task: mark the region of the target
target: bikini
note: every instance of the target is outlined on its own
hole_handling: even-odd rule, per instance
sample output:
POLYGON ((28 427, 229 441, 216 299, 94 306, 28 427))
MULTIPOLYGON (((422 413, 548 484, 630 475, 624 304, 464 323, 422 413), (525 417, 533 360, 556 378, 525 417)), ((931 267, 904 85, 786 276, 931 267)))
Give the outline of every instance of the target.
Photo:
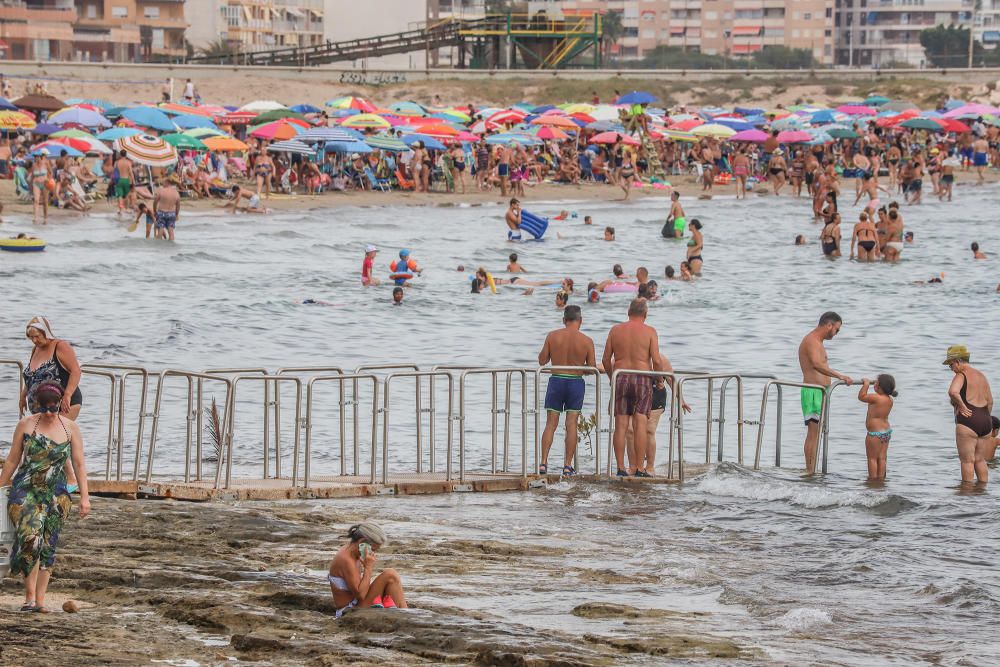
POLYGON ((959 393, 959 395, 963 403, 968 406, 972 413, 969 417, 965 417, 957 413, 955 418, 956 424, 964 426, 970 429, 979 437, 983 437, 989 435, 992 431, 992 421, 990 413, 985 406, 976 406, 968 402, 966 393, 967 385, 967 379, 963 372, 962 374, 964 381, 959 393))
POLYGON ((882 444, 889 444, 893 431, 891 428, 884 431, 867 431, 868 436, 877 438, 882 444))
MULTIPOLYGON (((346 592, 351 592, 345 579, 329 574, 328 575, 327 580, 333 588, 346 592)), ((359 605, 359 600, 355 598, 345 606, 337 609, 335 617, 340 618, 344 612, 359 605)))

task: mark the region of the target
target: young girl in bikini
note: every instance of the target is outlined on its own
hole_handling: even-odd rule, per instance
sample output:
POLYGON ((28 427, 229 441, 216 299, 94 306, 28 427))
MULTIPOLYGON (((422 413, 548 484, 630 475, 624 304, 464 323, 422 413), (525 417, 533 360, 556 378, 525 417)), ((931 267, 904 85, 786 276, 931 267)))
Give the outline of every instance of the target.
POLYGON ((862 380, 862 385, 858 395, 859 400, 868 404, 866 423, 867 434, 865 441, 869 480, 884 481, 886 474, 887 451, 892 432, 888 419, 894 403, 893 398, 897 396, 894 379, 891 375, 881 374, 874 381, 866 378, 862 380), (869 393, 869 386, 874 386, 874 393, 869 393))

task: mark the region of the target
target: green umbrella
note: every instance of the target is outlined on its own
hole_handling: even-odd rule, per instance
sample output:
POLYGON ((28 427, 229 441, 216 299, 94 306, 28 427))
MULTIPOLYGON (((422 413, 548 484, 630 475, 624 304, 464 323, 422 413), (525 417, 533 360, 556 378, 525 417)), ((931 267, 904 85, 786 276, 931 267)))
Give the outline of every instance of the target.
POLYGON ((365 137, 364 142, 373 148, 397 152, 404 152, 410 149, 404 142, 397 138, 383 135, 374 135, 376 136, 365 137))
POLYGON ((87 132, 75 128, 58 131, 50 135, 52 137, 57 137, 82 138, 89 139, 93 138, 93 135, 87 132))
POLYGON ((886 97, 878 95, 874 95, 867 98, 862 103, 867 106, 880 106, 889 102, 890 102, 890 99, 886 97))
POLYGON ((942 129, 941 125, 933 120, 924 118, 911 118, 901 123, 900 126, 911 129, 934 131, 938 131, 942 129))
POLYGON ((293 118, 301 120, 307 120, 303 114, 295 112, 289 109, 277 109, 265 112, 259 115, 254 118, 254 123, 258 125, 286 118, 293 118))
POLYGON ((860 137, 854 130, 847 128, 832 128, 825 131, 830 136, 837 139, 854 139, 860 137))
POLYGON ((180 149, 203 150, 207 150, 206 146, 203 142, 196 138, 183 133, 175 133, 162 136, 162 139, 176 148, 180 149))
POLYGON ((198 139, 215 136, 228 136, 226 133, 214 128, 192 128, 181 133, 198 139))

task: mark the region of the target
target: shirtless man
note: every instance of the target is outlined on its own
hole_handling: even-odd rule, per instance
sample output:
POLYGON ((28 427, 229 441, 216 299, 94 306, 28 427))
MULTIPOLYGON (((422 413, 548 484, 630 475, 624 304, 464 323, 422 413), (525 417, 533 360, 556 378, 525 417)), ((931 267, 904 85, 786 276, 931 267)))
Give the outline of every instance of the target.
POLYGON ((119 157, 116 161, 114 166, 118 173, 117 180, 115 184, 115 195, 118 199, 119 213, 126 208, 133 209, 135 194, 132 187, 134 182, 133 167, 133 163, 127 156, 126 151, 121 151, 119 157))
POLYGON ((988 167, 989 161, 988 157, 989 143, 985 137, 978 137, 973 144, 973 164, 977 174, 978 184, 984 183, 984 170, 988 167))
POLYGON ((153 202, 153 212, 155 220, 156 232, 159 237, 175 241, 175 226, 179 216, 181 197, 176 187, 168 181, 163 181, 156 192, 153 202))
POLYGON ((526 273, 526 272, 522 265, 520 265, 518 261, 518 257, 517 253, 511 253, 509 256, 509 262, 506 269, 508 273, 526 273))
MULTIPOLYGON (((647 420, 651 409, 653 385, 648 375, 622 374, 615 379, 614 420, 613 443, 617 464, 617 476, 652 477, 652 471, 643 470, 636 465, 629 471, 625 467, 626 435, 631 424, 634 434, 635 460, 628 463, 637 463, 647 460, 647 420)), ((657 333, 654 328, 645 324, 647 312, 647 303, 645 299, 637 298, 630 303, 627 322, 615 325, 609 333, 602 359, 602 369, 613 376, 614 371, 627 369, 647 371, 655 370, 669 373, 673 370, 668 360, 660 355, 657 333)), ((668 383, 672 384, 672 378, 667 378, 668 383)), ((685 404, 685 410, 690 411, 685 404)))
POLYGON ((510 178, 511 146, 505 146, 501 149, 498 164, 498 175, 500 180, 501 192, 501 196, 507 196, 510 178))
POLYGON ((232 202, 225 207, 227 208, 231 207, 234 214, 239 207, 240 202, 245 199, 247 203, 244 210, 249 213, 265 213, 267 210, 260 206, 260 197, 253 191, 243 188, 238 185, 233 185, 231 189, 232 202))
MULTIPOLYGON (((549 380, 545 398, 546 424, 541 438, 542 454, 538 472, 543 475, 548 473, 547 465, 548 457, 552 445, 560 414, 565 413, 565 428, 566 432, 563 475, 570 476, 576 474, 574 463, 578 439, 577 430, 578 416, 583 406, 586 386, 582 371, 572 370, 561 370, 552 374, 549 380)), ((568 305, 563 312, 564 328, 555 330, 549 333, 538 356, 539 365, 596 367, 596 358, 593 340, 581 332, 582 316, 580 306, 568 305)))
MULTIPOLYGON (((842 319, 837 313, 830 311, 822 315, 817 326, 803 338, 798 350, 799 361, 803 376, 803 383, 829 387, 831 377, 840 380, 848 385, 852 385, 852 379, 829 368, 827 355, 823 342, 834 338, 841 329, 842 319)), ((807 474, 815 474, 824 394, 824 390, 816 388, 802 388, 800 393, 803 416, 807 429, 804 447, 807 474)))
POLYGON ((519 200, 516 198, 512 198, 509 203, 509 208, 505 215, 505 220, 509 229, 507 235, 509 241, 518 241, 522 240, 520 229, 521 221, 521 212, 519 200))
POLYGON ((671 193, 671 206, 666 223, 661 231, 661 235, 666 238, 682 238, 687 225, 684 209, 679 202, 680 196, 679 192, 675 190, 671 193))

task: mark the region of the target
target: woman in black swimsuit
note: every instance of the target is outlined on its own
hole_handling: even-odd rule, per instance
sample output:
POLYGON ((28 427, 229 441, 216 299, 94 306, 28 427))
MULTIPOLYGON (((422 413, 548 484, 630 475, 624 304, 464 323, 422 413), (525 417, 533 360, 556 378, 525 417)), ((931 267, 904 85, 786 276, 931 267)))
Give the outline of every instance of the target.
POLYGON ((43 317, 35 317, 26 325, 26 337, 35 345, 23 373, 24 387, 21 392, 19 406, 21 415, 28 411, 34 413, 38 411, 33 395, 35 387, 46 381, 57 381, 64 389, 61 410, 62 414, 76 421, 82 406, 82 394, 79 389, 81 370, 72 346, 66 341, 55 338, 47 319, 43 317))
POLYGON ((702 254, 703 246, 702 223, 697 219, 692 219, 688 225, 689 230, 691 231, 692 237, 688 242, 687 255, 687 262, 693 274, 700 277, 703 263, 702 254))
POLYGON ((989 383, 984 374, 970 365, 970 353, 964 345, 956 345, 949 348, 944 362, 955 374, 949 389, 949 397, 955 413, 956 429, 955 434, 963 483, 970 483, 976 480, 980 483, 988 482, 988 469, 985 456, 992 443, 992 418, 993 400, 989 383))
POLYGON ((821 231, 820 238, 823 254, 829 257, 840 257, 841 253, 840 249, 841 235, 840 225, 841 221, 841 217, 839 213, 835 213, 831 221, 826 224, 821 231))

